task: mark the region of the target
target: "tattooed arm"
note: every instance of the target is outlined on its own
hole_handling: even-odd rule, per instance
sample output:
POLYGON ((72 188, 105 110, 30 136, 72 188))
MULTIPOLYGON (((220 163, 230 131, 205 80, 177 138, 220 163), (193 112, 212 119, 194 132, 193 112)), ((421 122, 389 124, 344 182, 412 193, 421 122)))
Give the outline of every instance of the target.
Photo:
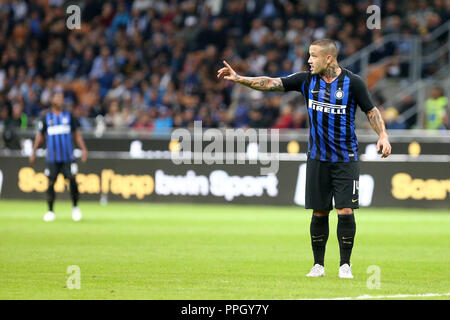
POLYGON ((378 109, 379 108, 374 107, 366 113, 370 124, 376 133, 380 136, 383 134, 387 135, 384 122, 382 118, 381 114, 378 109))
POLYGON ((284 90, 281 79, 280 78, 260 77, 245 77, 237 75, 236 79, 235 83, 236 82, 253 89, 263 91, 284 91, 284 90))
POLYGON ((391 153, 391 146, 389 142, 389 138, 385 128, 385 124, 379 111, 375 106, 367 112, 367 116, 370 124, 374 130, 379 136, 379 139, 377 143, 377 151, 381 151, 379 150, 382 149, 382 158, 388 157, 391 153))
POLYGON ((224 61, 225 67, 219 70, 217 76, 219 79, 223 77, 225 80, 229 80, 243 85, 256 90, 265 91, 284 91, 282 82, 280 78, 260 77, 246 77, 238 75, 229 65, 226 61, 224 61))

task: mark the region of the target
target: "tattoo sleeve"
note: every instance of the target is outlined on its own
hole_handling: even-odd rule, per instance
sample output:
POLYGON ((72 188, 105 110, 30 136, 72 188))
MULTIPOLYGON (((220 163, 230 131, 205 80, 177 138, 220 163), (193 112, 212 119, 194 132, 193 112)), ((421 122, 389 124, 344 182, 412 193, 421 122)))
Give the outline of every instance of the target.
POLYGON ((386 133, 385 124, 379 111, 378 108, 375 107, 373 108, 367 112, 367 116, 370 124, 374 130, 379 136, 384 133, 385 135, 386 133))
POLYGON ((249 77, 237 76, 237 82, 243 85, 256 90, 263 91, 284 91, 284 86, 283 88, 282 82, 280 78, 260 77, 249 77))

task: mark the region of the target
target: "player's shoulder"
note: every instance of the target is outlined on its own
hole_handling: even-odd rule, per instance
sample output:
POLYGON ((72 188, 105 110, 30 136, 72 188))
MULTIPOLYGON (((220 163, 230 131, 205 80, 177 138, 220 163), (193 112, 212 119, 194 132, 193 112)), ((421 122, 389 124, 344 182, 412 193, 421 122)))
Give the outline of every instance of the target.
POLYGON ((291 74, 285 77, 282 77, 283 83, 288 82, 296 83, 297 84, 305 82, 311 81, 312 75, 311 71, 300 71, 291 74))
POLYGON ((302 71, 302 72, 307 80, 311 80, 312 76, 313 78, 313 73, 312 75, 311 71, 302 71))
POLYGON ((304 84, 310 80, 311 74, 310 72, 300 71, 302 72, 297 72, 289 75, 285 77, 280 77, 281 80, 285 91, 301 91, 304 84))
POLYGON ((38 130, 42 132, 47 125, 47 118, 49 114, 49 111, 45 110, 38 116, 37 122, 38 130))
POLYGON ((347 76, 351 80, 357 76, 357 75, 348 69, 341 66, 340 66, 342 74, 345 76, 347 76))
POLYGON ((311 77, 311 72, 309 71, 298 71, 286 76, 280 77, 281 78, 285 78, 283 79, 297 77, 306 78, 311 77))
POLYGON ((47 118, 51 113, 49 110, 45 110, 41 112, 38 118, 39 121, 46 122, 47 118))
POLYGON ((353 89, 360 89, 360 88, 365 86, 365 82, 362 77, 345 68, 341 67, 342 71, 350 80, 350 87, 353 89))
POLYGON ((64 113, 70 117, 70 119, 75 119, 76 117, 73 113, 72 111, 67 110, 63 111, 66 112, 64 113))
POLYGON ((64 109, 62 112, 62 115, 65 119, 66 117, 69 121, 76 120, 77 120, 77 118, 71 110, 64 109))
POLYGON ((65 113, 68 115, 70 124, 72 126, 73 130, 77 130, 80 125, 78 117, 71 111, 65 110, 65 113))
POLYGON ((311 78, 312 76, 312 74, 310 70, 306 71, 302 71, 298 72, 298 74, 302 74, 303 76, 307 78, 311 78))
POLYGON ((342 71, 346 76, 350 78, 351 82, 352 80, 359 81, 363 81, 362 77, 357 74, 354 73, 348 69, 341 67, 342 71))

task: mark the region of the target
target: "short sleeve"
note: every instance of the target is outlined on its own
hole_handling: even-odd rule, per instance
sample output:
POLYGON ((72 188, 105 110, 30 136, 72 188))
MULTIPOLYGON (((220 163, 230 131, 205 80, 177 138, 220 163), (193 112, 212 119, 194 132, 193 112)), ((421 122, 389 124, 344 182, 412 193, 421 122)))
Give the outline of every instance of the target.
POLYGON ((47 130, 47 126, 45 117, 41 117, 38 122, 38 130, 41 134, 45 134, 47 130))
POLYGON ((80 124, 78 118, 77 118, 71 114, 70 117, 71 115, 71 132, 73 132, 77 130, 80 126, 80 124))
POLYGON ((370 94, 366 85, 360 76, 356 75, 355 74, 352 80, 352 92, 356 102, 360 107, 362 111, 366 113, 375 107, 375 106, 370 96, 370 94))
POLYGON ((302 88, 304 83, 307 79, 309 74, 308 72, 299 72, 288 76, 280 78, 282 82, 285 91, 297 91, 302 92, 302 88))

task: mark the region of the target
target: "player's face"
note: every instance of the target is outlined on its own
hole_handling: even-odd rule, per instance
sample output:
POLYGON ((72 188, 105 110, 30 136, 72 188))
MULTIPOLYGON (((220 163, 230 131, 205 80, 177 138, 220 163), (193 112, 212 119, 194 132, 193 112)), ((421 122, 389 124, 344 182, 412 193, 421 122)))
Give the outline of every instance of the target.
POLYGON ((52 104, 55 108, 60 109, 62 109, 64 101, 64 95, 61 93, 56 93, 55 95, 54 93, 52 100, 52 104))
POLYGON ((309 52, 310 56, 308 60, 309 66, 310 64, 310 69, 312 74, 320 74, 324 72, 326 70, 327 66, 327 55, 325 55, 319 46, 311 45, 309 49, 309 52))

